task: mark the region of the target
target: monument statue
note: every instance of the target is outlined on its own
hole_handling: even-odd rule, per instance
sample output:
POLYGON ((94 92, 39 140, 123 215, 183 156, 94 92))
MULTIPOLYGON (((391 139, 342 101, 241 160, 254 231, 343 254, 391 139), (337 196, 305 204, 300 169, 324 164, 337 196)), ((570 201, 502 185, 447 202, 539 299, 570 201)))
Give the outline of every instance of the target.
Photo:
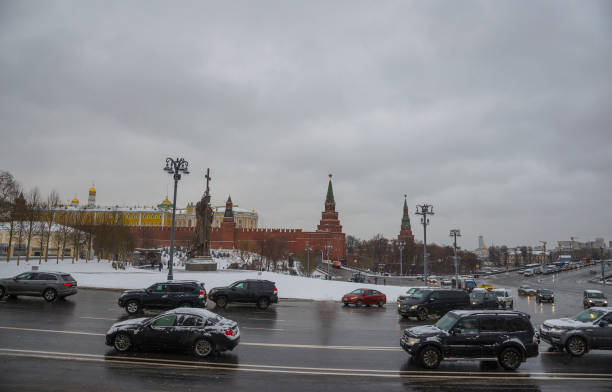
POLYGON ((193 258, 210 258, 210 234, 213 218, 213 211, 210 202, 210 195, 209 182, 211 179, 209 168, 204 178, 206 178, 206 189, 202 199, 196 204, 195 213, 196 211, 197 222, 193 243, 189 252, 189 256, 193 258))

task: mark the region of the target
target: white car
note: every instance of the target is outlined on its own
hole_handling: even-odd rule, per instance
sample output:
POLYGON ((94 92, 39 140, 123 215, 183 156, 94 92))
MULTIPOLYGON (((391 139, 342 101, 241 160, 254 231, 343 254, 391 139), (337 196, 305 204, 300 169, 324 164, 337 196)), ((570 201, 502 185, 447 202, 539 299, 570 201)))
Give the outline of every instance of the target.
POLYGON ((509 289, 501 288, 495 288, 493 291, 497 297, 498 301, 500 305, 503 309, 513 309, 513 305, 514 299, 509 289))

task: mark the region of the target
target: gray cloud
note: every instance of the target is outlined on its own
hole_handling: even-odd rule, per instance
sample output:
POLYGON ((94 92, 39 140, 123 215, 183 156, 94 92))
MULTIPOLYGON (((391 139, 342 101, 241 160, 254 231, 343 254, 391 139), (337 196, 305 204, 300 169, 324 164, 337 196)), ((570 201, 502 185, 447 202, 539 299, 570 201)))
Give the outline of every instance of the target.
MULTIPOLYGON (((26 187, 39 186, 44 192, 56 188, 66 200, 76 192, 82 200, 92 180, 96 181, 99 202, 106 204, 158 204, 171 180, 160 170, 166 155, 186 157, 194 173, 180 183, 179 205, 200 198, 203 169, 212 167, 214 203, 223 203, 228 193, 239 206, 257 209, 265 226, 314 228, 321 217, 328 173, 333 172, 337 205, 345 232, 367 238, 379 232, 392 238, 398 234, 404 193, 408 194, 412 214, 416 203, 429 202, 437 207, 430 227, 432 240, 448 244, 448 228, 462 228, 466 248, 475 246, 478 233, 495 244, 537 244, 538 240, 605 237, 612 240, 610 228, 611 119, 611 9, 607 1, 407 2, 234 2, 227 4, 192 2, 44 2, 19 1, 0 4, 0 155, 3 169, 13 172, 26 187)), ((418 238, 423 235, 413 214, 413 228, 418 238)))

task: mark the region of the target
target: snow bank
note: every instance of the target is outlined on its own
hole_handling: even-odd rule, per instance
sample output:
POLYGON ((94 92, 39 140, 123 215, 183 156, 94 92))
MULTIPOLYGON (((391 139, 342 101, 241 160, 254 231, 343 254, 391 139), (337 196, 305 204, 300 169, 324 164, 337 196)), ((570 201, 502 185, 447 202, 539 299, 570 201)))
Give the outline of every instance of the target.
MULTIPOLYGON (((177 267, 174 272, 175 280, 197 280, 204 283, 207 290, 219 286, 225 286, 238 280, 247 279, 265 279, 275 282, 280 298, 288 298, 318 300, 330 300, 339 301, 343 295, 357 288, 373 288, 387 295, 387 302, 395 302, 398 295, 406 291, 407 287, 389 286, 325 280, 268 272, 227 270, 223 270, 211 272, 189 272, 177 267)), ((46 263, 38 264, 38 258, 25 263, 23 259, 17 267, 15 259, 8 263, 0 260, 0 278, 12 277, 21 272, 30 271, 33 266, 38 266, 41 271, 48 271, 69 272, 77 281, 79 286, 84 287, 122 289, 133 289, 146 287, 160 281, 165 281, 167 277, 167 269, 163 268, 162 273, 157 270, 143 270, 129 267, 125 270, 115 270, 108 261, 91 261, 87 263, 83 260, 75 261, 74 265, 68 258, 57 265, 55 260, 50 260, 46 263)))

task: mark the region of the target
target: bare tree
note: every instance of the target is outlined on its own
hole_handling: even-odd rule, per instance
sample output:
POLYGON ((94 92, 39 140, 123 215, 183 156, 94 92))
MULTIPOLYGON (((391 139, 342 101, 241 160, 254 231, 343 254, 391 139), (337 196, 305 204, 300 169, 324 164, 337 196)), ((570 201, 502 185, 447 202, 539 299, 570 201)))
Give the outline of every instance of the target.
MULTIPOLYGON (((59 203, 60 198, 58 194, 55 190, 52 190, 44 204, 44 210, 42 216, 42 223, 41 227, 44 234, 41 237, 41 248, 44 239, 44 257, 46 263, 48 260, 49 248, 50 240, 52 236, 52 231, 56 217, 56 209, 59 203)), ((57 246, 57 252, 59 252, 59 246, 57 246)), ((40 259, 39 262, 40 265, 40 259)))
POLYGON ((33 236, 37 231, 37 223, 39 219, 40 207, 41 200, 40 193, 37 187, 36 187, 28 193, 26 199, 26 205, 24 218, 26 245, 26 253, 25 257, 27 263, 29 260, 32 240, 33 236))

